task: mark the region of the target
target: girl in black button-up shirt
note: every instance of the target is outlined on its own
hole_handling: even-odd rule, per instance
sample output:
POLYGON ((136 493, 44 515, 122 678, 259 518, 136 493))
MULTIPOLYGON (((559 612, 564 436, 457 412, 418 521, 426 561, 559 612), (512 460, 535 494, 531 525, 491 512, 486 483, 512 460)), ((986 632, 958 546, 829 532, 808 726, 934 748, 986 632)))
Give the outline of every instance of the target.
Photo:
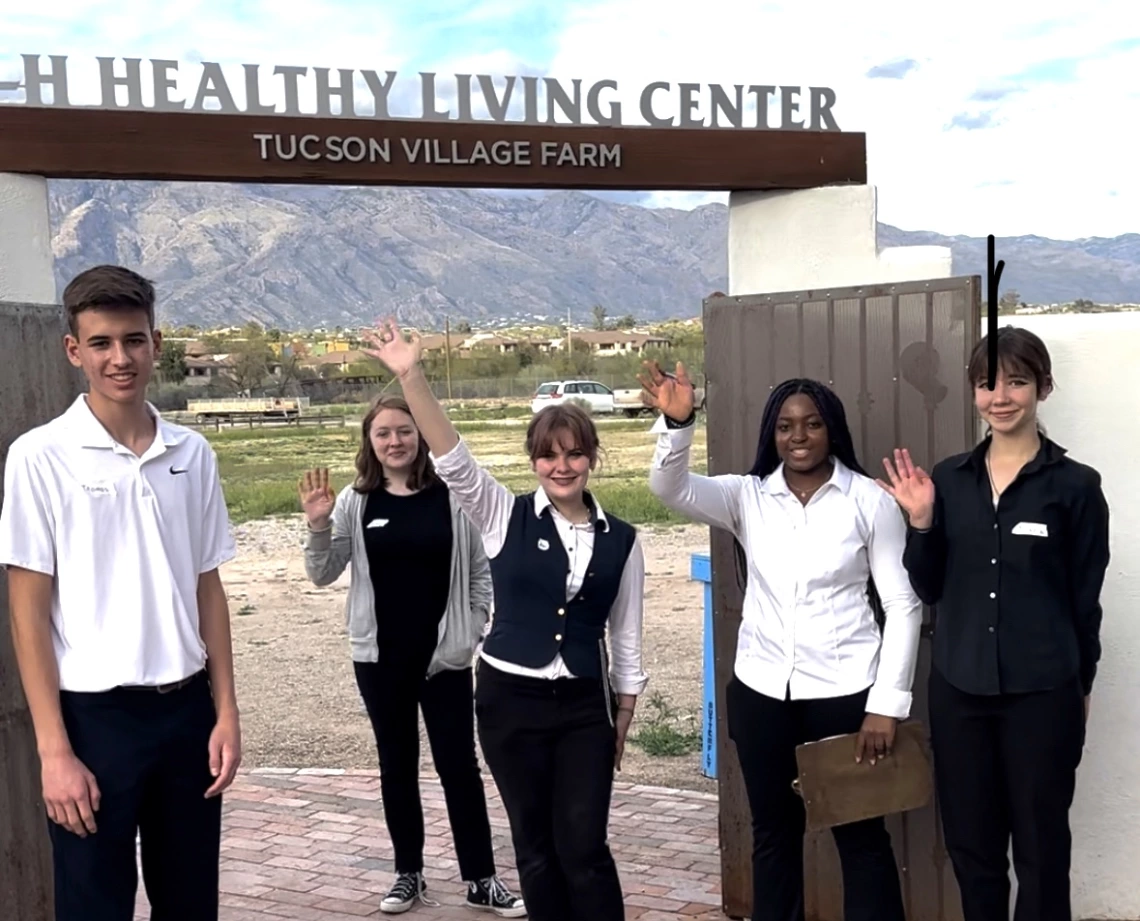
POLYGON ((930 475, 913 465, 907 450, 896 450, 894 464, 885 459, 890 490, 909 519, 905 564, 919 598, 936 607, 929 709, 937 780, 946 842, 960 886, 965 921, 1007 921, 1009 914, 1008 850, 1011 838, 1018 883, 1016 919, 1071 921, 1069 876, 1071 841, 1068 816, 1083 748, 1089 700, 1100 654, 1101 590, 1109 558, 1108 511, 1097 471, 1072 459, 1040 430, 1036 409, 1052 390, 1051 360, 1043 342, 1029 331, 1007 326, 997 333, 998 369, 994 390, 988 388, 988 344, 980 341, 967 368, 977 410, 990 427, 986 438, 974 450, 939 461, 930 475))

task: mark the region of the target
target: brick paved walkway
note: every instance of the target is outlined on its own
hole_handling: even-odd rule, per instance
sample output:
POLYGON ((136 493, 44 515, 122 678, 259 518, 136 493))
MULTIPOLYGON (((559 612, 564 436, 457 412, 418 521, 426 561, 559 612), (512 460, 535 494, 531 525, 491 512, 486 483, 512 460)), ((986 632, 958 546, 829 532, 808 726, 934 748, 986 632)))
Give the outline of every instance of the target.
MULTIPOLYGON (((351 919, 388 917, 379 911, 380 897, 392 880, 393 854, 384 824, 376 771, 278 770, 243 771, 226 797, 222 855, 222 921, 267 921, 272 918, 300 921, 347 921, 351 919)), ((615 792, 610 828, 611 840, 626 895, 627 921, 721 921, 716 798, 707 794, 618 783, 615 792)), ((404 916, 410 921, 494 918, 462 907, 464 887, 459 878, 442 793, 434 776, 422 779, 427 839, 425 853, 428 896, 442 907, 417 906, 404 916)), ((501 875, 518 891, 507 821, 496 789, 488 784, 488 803, 501 875)), ((137 918, 150 916, 141 885, 137 918)))

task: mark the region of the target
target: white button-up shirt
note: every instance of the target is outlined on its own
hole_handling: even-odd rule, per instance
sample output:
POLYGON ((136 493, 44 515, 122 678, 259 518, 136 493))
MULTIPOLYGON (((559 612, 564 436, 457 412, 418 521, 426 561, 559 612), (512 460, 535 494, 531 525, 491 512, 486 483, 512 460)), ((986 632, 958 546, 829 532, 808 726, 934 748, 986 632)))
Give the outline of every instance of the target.
POLYGON ((782 465, 765 479, 744 475, 699 476, 689 472, 689 455, 694 427, 668 429, 662 415, 651 430, 659 434, 650 474, 650 489, 665 505, 694 520, 729 531, 742 545, 747 561, 747 580, 734 671, 741 682, 763 695, 781 700, 847 696, 870 688, 866 712, 903 719, 909 715, 921 625, 921 603, 912 588, 901 558, 905 544, 905 522, 893 498, 871 479, 853 472, 835 458, 833 476, 803 505, 785 482, 782 465), (867 596, 867 581, 872 574, 887 617, 881 633, 867 596))
POLYGON ((164 421, 148 403, 157 425, 155 440, 140 458, 114 440, 91 411, 82 394, 64 414, 18 437, 9 448, 4 475, 4 498, 0 516, 0 565, 26 569, 54 576, 51 622, 61 690, 96 692, 127 684, 157 685, 181 680, 205 668, 206 650, 200 634, 197 594, 199 576, 233 558, 235 550, 213 450, 199 433, 164 421))
MULTIPOLYGON (((516 496, 479 465, 462 440, 449 453, 433 459, 437 472, 482 535, 485 550, 489 559, 496 557, 504 545, 516 496)), ((611 683, 616 694, 639 695, 649 682, 642 663, 642 632, 645 570, 643 550, 639 539, 635 537, 607 623, 611 660, 611 683)), ((594 548, 595 523, 572 524, 551 505, 552 518, 570 561, 566 582, 566 596, 569 601, 578 593, 587 572, 594 548)), ((496 668, 510 673, 548 679, 573 677, 560 654, 544 667, 533 669, 491 657, 481 650, 480 657, 496 668)), ((535 493, 535 512, 540 515, 551 502, 540 485, 535 493)), ((605 513, 595 499, 597 527, 608 527, 605 513)))

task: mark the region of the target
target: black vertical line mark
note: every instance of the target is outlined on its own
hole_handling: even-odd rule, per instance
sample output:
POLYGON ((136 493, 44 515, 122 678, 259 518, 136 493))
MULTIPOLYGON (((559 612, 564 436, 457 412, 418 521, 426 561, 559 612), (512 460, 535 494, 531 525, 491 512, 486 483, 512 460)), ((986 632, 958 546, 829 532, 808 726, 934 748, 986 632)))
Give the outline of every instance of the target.
MULTIPOLYGON (((922 465, 928 471, 932 469, 935 462, 936 441, 935 432, 935 418, 936 408, 928 397, 925 401, 927 438, 926 457, 922 465)), ((928 355, 933 356, 934 326, 934 293, 928 289, 925 294, 925 336, 928 355)))

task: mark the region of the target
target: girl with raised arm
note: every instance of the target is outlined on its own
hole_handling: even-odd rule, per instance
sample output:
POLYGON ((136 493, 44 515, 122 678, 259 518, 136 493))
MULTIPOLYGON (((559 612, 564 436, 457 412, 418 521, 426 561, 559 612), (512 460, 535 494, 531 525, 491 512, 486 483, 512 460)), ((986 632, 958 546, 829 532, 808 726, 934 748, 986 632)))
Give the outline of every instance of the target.
POLYGON ((397 395, 381 395, 373 401, 363 420, 354 481, 334 497, 325 468, 306 472, 298 487, 309 530, 304 557, 307 574, 316 585, 330 585, 350 566, 351 578, 346 611, 355 675, 377 742, 385 818, 395 853, 396 880, 379 905, 383 913, 402 913, 427 898, 423 873, 425 833, 419 785, 420 759, 419 713, 421 709, 450 819, 461 875, 468 881, 466 905, 512 918, 527 914, 522 900, 513 895, 497 876, 485 795, 475 750, 472 665, 493 600, 490 572, 479 534, 435 471, 406 402, 397 395))
MULTIPOLYGON (((806 811, 791 785, 797 774, 796 745, 837 735, 857 734, 853 758, 874 763, 891 752, 898 721, 909 717, 922 611, 901 562, 906 527, 898 508, 857 463, 842 404, 830 389, 812 380, 792 379, 776 387, 764 408, 755 463, 747 475, 700 476, 689 472, 689 454, 695 423, 692 386, 681 363, 670 376, 650 361, 643 382, 647 402, 662 412, 652 430, 659 433, 649 481, 652 492, 668 507, 696 521, 728 531, 737 540, 738 564, 746 578, 734 673, 726 692, 728 730, 737 751, 753 818, 753 921, 804 921, 803 842, 806 811)), ((835 827, 832 832, 842 862, 845 921, 904 921, 899 877, 889 834, 881 817, 835 827)))
POLYGON ((441 476, 480 531, 491 565, 495 604, 492 626, 482 649, 477 674, 475 706, 482 749, 508 813, 524 899, 534 921, 619 921, 625 917, 619 876, 606 840, 614 770, 618 769, 637 698, 648 682, 642 666, 643 553, 634 527, 603 510, 586 487, 600 447, 590 415, 573 405, 552 406, 535 415, 526 432, 526 449, 538 482, 533 490, 517 497, 481 468, 435 398, 421 366, 419 336, 406 340, 391 320, 373 340, 375 356, 396 375, 441 476))
POLYGON ((1039 428, 1038 407, 1054 387, 1046 344, 1028 330, 1005 326, 997 336, 998 367, 993 391, 988 386, 988 338, 978 343, 967 367, 976 409, 990 430, 975 449, 944 459, 927 475, 903 448, 884 461, 889 483, 882 483, 907 515, 909 526, 904 562, 921 599, 936 608, 929 704, 933 755, 946 844, 958 879, 965 921, 1008 921, 1010 905, 1009 854, 1010 840, 1018 883, 1016 921, 1070 921, 1070 809, 1083 750, 1088 704, 1100 656, 1101 590, 1109 558, 1109 512, 1097 470, 1072 459, 1039 428))

